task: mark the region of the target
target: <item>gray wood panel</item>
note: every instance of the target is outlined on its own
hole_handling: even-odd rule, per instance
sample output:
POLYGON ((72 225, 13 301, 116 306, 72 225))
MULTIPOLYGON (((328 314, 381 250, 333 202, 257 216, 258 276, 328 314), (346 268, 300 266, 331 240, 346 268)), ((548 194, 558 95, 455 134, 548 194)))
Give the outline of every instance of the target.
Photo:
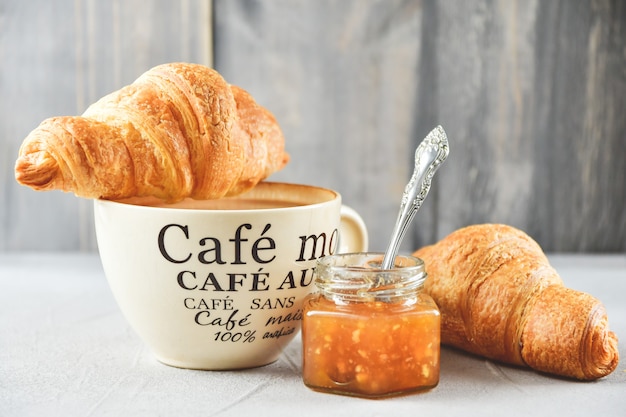
POLYGON ((34 1, 0 0, 0 250, 75 250, 94 251, 96 247, 93 224, 92 201, 59 192, 36 192, 15 183, 13 169, 19 146, 25 136, 45 118, 57 115, 73 115, 82 113, 87 106, 102 96, 131 82, 139 75, 154 65, 172 61, 192 61, 211 65, 211 3, 204 0, 186 0, 173 2, 168 0, 94 1, 84 0, 34 1))
POLYGON ((429 196, 409 233, 403 251, 429 243, 466 224, 501 221, 527 230, 548 251, 626 252, 626 2, 618 0, 545 1, 319 0, 214 0, 212 4, 204 0, 94 1, 0 0, 0 250, 95 250, 91 202, 58 192, 37 193, 15 184, 12 167, 22 138, 44 118, 60 114, 77 114, 102 95, 125 84, 153 65, 176 60, 211 63, 232 83, 244 87, 275 114, 285 132, 292 163, 271 179, 322 185, 340 190, 346 203, 361 212, 372 234, 372 250, 384 249, 393 223, 402 190, 412 170, 412 154, 419 141, 436 124, 444 125, 451 143, 451 155, 438 173, 429 196))
POLYGON ((418 1, 329 1, 313 2, 301 1, 239 2, 215 1, 215 66, 226 78, 245 87, 263 103, 274 111, 283 128, 292 158, 290 165, 274 178, 325 186, 338 190, 346 203, 361 213, 371 233, 371 250, 383 249, 391 232, 403 189, 412 172, 412 156, 416 143, 417 101, 421 85, 420 74, 422 21, 424 10, 418 1))
POLYGON ((242 84, 274 111, 284 127, 293 163, 276 177, 338 188, 347 203, 361 212, 372 233, 372 249, 383 249, 396 215, 396 205, 412 168, 412 151, 435 124, 443 124, 451 142, 451 155, 438 173, 429 196, 418 215, 405 251, 429 243, 464 225, 486 222, 505 222, 527 231, 548 251, 626 251, 626 71, 626 3, 619 1, 545 1, 511 2, 475 0, 469 1, 299 1, 215 2, 215 65, 231 82, 242 84))

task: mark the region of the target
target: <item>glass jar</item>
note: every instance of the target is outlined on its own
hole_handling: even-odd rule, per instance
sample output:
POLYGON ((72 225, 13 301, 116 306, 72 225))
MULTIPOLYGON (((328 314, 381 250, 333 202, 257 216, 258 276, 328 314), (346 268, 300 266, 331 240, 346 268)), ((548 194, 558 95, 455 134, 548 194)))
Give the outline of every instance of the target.
POLYGON ((314 275, 315 283, 319 291, 308 296, 304 302, 302 329, 303 357, 303 383, 313 390, 363 397, 385 397, 435 387, 439 381, 440 353, 440 313, 433 299, 422 291, 426 275, 423 260, 409 256, 397 256, 393 270, 380 270, 383 253, 357 253, 327 256, 318 260, 314 275))

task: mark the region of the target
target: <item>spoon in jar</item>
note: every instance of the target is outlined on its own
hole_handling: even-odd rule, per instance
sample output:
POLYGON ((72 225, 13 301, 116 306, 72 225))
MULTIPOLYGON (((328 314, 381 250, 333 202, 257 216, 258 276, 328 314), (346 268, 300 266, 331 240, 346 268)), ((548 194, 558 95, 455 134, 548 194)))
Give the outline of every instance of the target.
POLYGON ((402 198, 399 212, 390 241, 382 262, 381 269, 385 270, 393 268, 400 244, 408 228, 416 213, 420 208, 430 189, 433 176, 439 167, 445 160, 450 152, 446 133, 441 126, 436 126, 417 147, 415 154, 415 167, 411 178, 405 188, 402 198))

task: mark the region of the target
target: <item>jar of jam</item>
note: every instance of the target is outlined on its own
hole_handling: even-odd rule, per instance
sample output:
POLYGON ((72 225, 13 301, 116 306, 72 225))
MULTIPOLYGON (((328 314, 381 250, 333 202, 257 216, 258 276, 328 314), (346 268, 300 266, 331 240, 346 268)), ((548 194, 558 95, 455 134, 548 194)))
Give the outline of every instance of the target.
POLYGON ((439 383, 440 353, 440 313, 433 299, 422 291, 426 275, 423 260, 409 256, 397 256, 393 269, 381 270, 382 253, 355 253, 328 256, 319 259, 315 269, 314 280, 319 291, 308 296, 304 302, 302 329, 303 357, 303 383, 313 390, 363 397, 382 397, 402 394, 434 387, 439 383))

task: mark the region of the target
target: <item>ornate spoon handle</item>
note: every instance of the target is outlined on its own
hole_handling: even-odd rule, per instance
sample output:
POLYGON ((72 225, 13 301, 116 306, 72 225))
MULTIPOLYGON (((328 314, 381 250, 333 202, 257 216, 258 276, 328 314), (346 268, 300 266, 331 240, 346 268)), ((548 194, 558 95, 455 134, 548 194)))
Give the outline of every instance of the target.
POLYGON ((446 133, 441 126, 436 126, 417 147, 415 154, 415 166, 413 174, 404 191, 398 216, 391 238, 382 263, 382 269, 392 269, 400 244, 410 223, 421 206, 430 189, 433 176, 439 167, 445 160, 450 152, 446 133))

